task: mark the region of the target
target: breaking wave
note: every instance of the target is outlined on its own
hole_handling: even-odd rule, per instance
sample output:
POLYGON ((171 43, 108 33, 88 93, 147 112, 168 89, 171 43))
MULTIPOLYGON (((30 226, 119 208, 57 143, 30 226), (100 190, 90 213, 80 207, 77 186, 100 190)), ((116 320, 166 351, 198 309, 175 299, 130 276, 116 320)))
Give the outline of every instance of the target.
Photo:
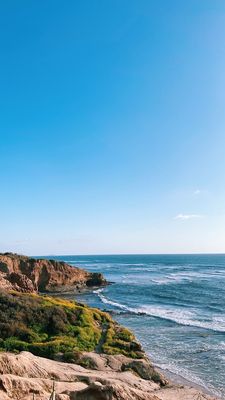
POLYGON ((176 308, 172 308, 159 306, 149 305, 143 305, 139 307, 130 307, 124 304, 108 299, 103 293, 104 289, 98 289, 93 293, 96 293, 100 299, 104 304, 110 305, 126 312, 138 315, 142 315, 144 314, 153 317, 175 322, 176 324, 201 328, 218 332, 225 332, 225 319, 221 316, 215 316, 210 320, 200 320, 194 310, 187 310, 176 308))

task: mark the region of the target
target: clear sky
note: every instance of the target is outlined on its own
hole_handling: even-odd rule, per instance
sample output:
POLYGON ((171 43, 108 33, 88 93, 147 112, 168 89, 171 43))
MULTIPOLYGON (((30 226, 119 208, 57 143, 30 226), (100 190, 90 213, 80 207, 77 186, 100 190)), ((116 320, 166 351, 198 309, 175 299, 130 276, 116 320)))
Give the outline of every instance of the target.
POLYGON ((0 209, 0 251, 13 251, 33 255, 58 254, 225 252, 225 2, 217 0, 66 0, 24 1, 11 0, 0 3, 0 114, 0 178, 1 186, 0 209))

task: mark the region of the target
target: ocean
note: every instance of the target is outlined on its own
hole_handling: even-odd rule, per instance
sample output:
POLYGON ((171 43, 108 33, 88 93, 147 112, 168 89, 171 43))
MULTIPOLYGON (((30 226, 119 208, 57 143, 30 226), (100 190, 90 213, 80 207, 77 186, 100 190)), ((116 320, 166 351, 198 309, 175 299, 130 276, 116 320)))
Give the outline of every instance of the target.
POLYGON ((176 374, 194 383, 203 387, 218 396, 225 397, 225 255, 104 255, 98 256, 68 256, 50 257, 59 260, 63 260, 72 265, 79 266, 93 272, 102 272, 109 282, 113 282, 113 284, 103 288, 77 296, 76 299, 89 305, 113 312, 113 317, 120 323, 133 331, 154 363, 166 372, 176 374))

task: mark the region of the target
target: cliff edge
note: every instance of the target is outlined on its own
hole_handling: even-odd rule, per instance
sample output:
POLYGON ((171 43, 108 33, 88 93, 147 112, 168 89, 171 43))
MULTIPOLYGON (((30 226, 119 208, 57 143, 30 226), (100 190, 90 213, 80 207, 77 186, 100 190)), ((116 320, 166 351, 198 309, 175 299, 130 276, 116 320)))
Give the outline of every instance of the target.
POLYGON ((45 295, 0 291, 0 400, 32 400, 34 395, 35 400, 45 400, 49 399, 54 379, 57 400, 181 400, 212 399, 208 395, 200 393, 198 389, 184 387, 170 384, 154 367, 146 356, 133 334, 127 329, 119 325, 106 313, 79 303, 45 295))
POLYGON ((116 323, 109 314, 76 302, 50 296, 24 293, 0 291, 0 399, 32 399, 32 394, 36 393, 36 399, 48 399, 47 393, 51 390, 51 378, 57 380, 57 400, 92 399, 106 400, 111 399, 130 399, 145 400, 149 398, 144 392, 166 385, 167 381, 154 368, 146 357, 140 345, 136 340, 132 332, 116 323))
POLYGON ((65 262, 45 259, 37 259, 21 255, 10 253, 0 253, 0 289, 13 290, 26 293, 49 292, 59 292, 75 290, 82 290, 91 287, 104 285, 107 283, 102 274, 98 273, 92 273, 76 267, 72 267, 65 262))

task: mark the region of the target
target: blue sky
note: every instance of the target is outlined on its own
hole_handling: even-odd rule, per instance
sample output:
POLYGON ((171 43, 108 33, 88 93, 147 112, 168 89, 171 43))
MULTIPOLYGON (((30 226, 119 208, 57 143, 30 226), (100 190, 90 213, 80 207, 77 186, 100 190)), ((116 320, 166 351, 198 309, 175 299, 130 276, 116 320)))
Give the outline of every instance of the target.
POLYGON ((31 2, 27 0, 20 2, 14 0, 0 4, 0 30, 1 52, 0 75, 1 137, 0 178, 1 185, 0 214, 0 251, 14 251, 31 255, 60 254, 225 252, 225 115, 224 111, 225 97, 225 3, 221 0, 191 0, 187 2, 178 0, 99 0, 31 2))

